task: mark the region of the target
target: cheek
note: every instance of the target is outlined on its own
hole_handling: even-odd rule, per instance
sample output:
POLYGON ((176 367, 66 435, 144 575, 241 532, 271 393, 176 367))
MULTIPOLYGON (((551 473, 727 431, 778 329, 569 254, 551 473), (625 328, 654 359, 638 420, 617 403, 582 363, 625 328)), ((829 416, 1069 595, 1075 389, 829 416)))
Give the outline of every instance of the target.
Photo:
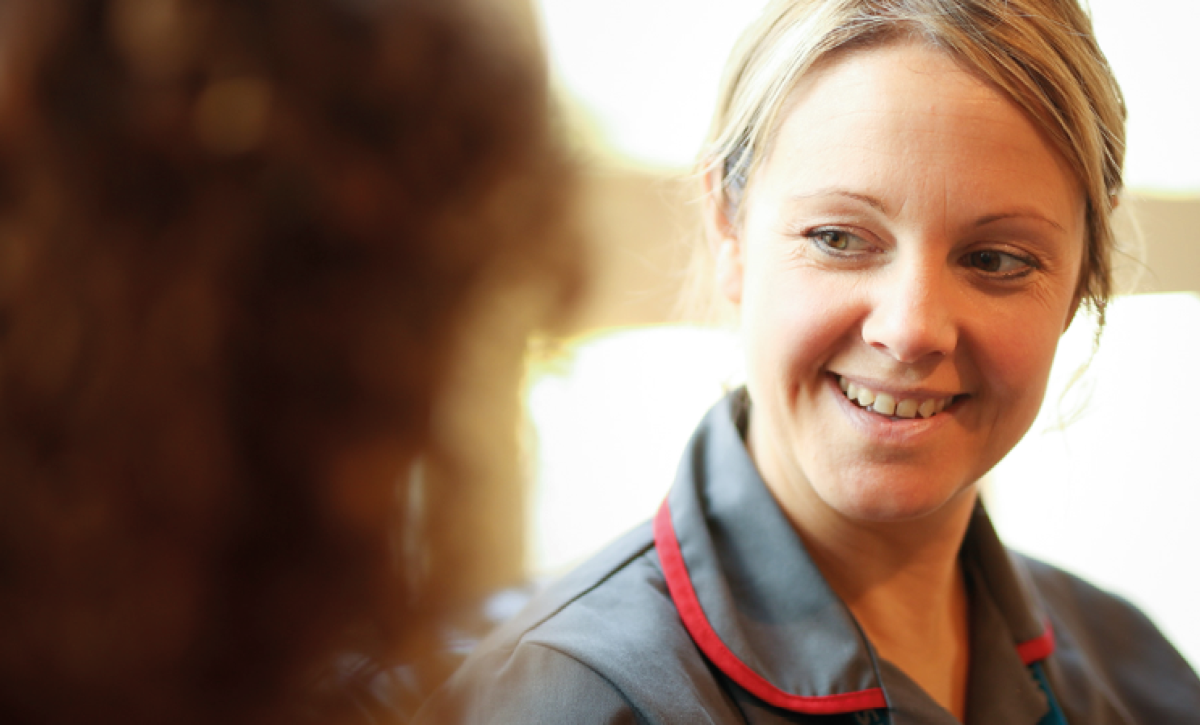
POLYGON ((768 375, 780 382, 795 386, 825 365, 847 339, 855 334, 853 303, 844 285, 838 284, 837 277, 801 269, 793 269, 760 275, 747 280, 742 311, 742 328, 749 373, 758 376, 768 375))
POLYGON ((980 332, 980 344, 986 351, 977 358, 985 378, 989 382, 994 394, 1002 401, 1005 419, 1023 432, 1031 425, 1040 409, 1061 331, 1057 316, 1047 316, 1044 312, 1039 316, 1034 314, 1013 316, 999 324, 995 319, 980 332), (1030 320, 1045 320, 1036 324, 1030 324, 1030 320))

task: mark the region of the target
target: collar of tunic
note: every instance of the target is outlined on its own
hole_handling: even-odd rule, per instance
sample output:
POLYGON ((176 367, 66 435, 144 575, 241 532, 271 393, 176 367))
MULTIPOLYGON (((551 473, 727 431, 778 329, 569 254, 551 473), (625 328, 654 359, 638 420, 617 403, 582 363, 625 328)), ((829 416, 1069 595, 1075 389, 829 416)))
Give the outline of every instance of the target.
MULTIPOLYGON (((768 705, 806 714, 853 713, 885 708, 897 714, 907 711, 918 717, 933 701, 897 668, 878 656, 848 609, 832 591, 760 477, 743 444, 747 403, 744 391, 736 391, 710 412, 687 447, 674 485, 654 521, 655 542, 672 599, 692 640, 723 674, 768 705)), ((1038 722, 1048 704, 1028 666, 1047 658, 1054 649, 1053 634, 1021 566, 1007 554, 981 504, 975 510, 960 553, 969 580, 971 653, 968 700, 971 711, 988 714, 985 718, 968 717, 971 722, 1038 722)))

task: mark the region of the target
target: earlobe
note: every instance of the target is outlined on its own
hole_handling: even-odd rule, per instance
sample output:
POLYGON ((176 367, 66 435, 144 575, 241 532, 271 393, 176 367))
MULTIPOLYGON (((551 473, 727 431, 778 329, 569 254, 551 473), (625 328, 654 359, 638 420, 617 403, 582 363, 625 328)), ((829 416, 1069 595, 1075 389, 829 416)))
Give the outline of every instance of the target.
POLYGON ((731 303, 741 304, 743 280, 743 268, 740 245, 734 238, 727 238, 719 244, 716 253, 716 277, 718 289, 731 303))

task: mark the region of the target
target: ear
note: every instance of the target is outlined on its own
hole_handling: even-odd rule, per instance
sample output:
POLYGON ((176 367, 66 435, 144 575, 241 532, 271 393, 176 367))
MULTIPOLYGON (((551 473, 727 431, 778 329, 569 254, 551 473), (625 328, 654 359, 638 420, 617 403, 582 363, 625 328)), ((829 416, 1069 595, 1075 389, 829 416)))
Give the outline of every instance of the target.
POLYGON ((735 304, 740 304, 742 296, 743 278, 743 251, 737 227, 729 217, 724 195, 719 192, 720 181, 718 172, 714 170, 706 174, 703 179, 704 191, 704 210, 705 230, 709 248, 714 257, 717 288, 727 299, 735 304))

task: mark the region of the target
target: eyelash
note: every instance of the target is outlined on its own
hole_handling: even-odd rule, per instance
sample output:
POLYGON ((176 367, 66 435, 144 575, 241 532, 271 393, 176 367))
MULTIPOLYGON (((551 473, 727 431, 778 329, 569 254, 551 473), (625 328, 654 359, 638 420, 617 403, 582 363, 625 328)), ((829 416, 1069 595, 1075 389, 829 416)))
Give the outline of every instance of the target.
POLYGON ((803 232, 803 236, 808 239, 823 252, 837 256, 848 256, 866 250, 850 250, 845 247, 849 246, 848 242, 840 248, 831 244, 827 238, 834 236, 839 236, 845 239, 857 239, 865 245, 870 246, 869 242, 860 236, 840 228, 820 227, 803 232))
MULTIPOLYGON (((974 269, 995 280, 1003 281, 1020 279, 1041 268, 1036 259, 1029 256, 996 249, 979 249, 968 252, 959 259, 964 267, 974 269), (982 255, 994 255, 1002 266, 1005 259, 1013 260, 1021 266, 1017 269, 1006 271, 988 269, 977 265, 982 255)), ((833 227, 818 227, 805 231, 802 235, 821 251, 826 254, 839 257, 848 257, 860 254, 869 253, 872 249, 872 244, 861 236, 841 228, 833 227), (850 249, 850 240, 857 240, 865 249, 850 249), (841 239, 842 247, 835 246, 830 239, 835 237, 841 239)), ((988 263, 987 267, 995 266, 988 263)))
POLYGON ((969 252, 961 258, 963 265, 976 270, 1000 280, 1010 280, 1022 278, 1041 267, 1036 260, 1030 257, 993 249, 982 249, 969 252), (978 267, 973 264, 982 255, 995 255, 1003 263, 1003 258, 1014 260, 1022 266, 1018 269, 1005 272, 978 267))

